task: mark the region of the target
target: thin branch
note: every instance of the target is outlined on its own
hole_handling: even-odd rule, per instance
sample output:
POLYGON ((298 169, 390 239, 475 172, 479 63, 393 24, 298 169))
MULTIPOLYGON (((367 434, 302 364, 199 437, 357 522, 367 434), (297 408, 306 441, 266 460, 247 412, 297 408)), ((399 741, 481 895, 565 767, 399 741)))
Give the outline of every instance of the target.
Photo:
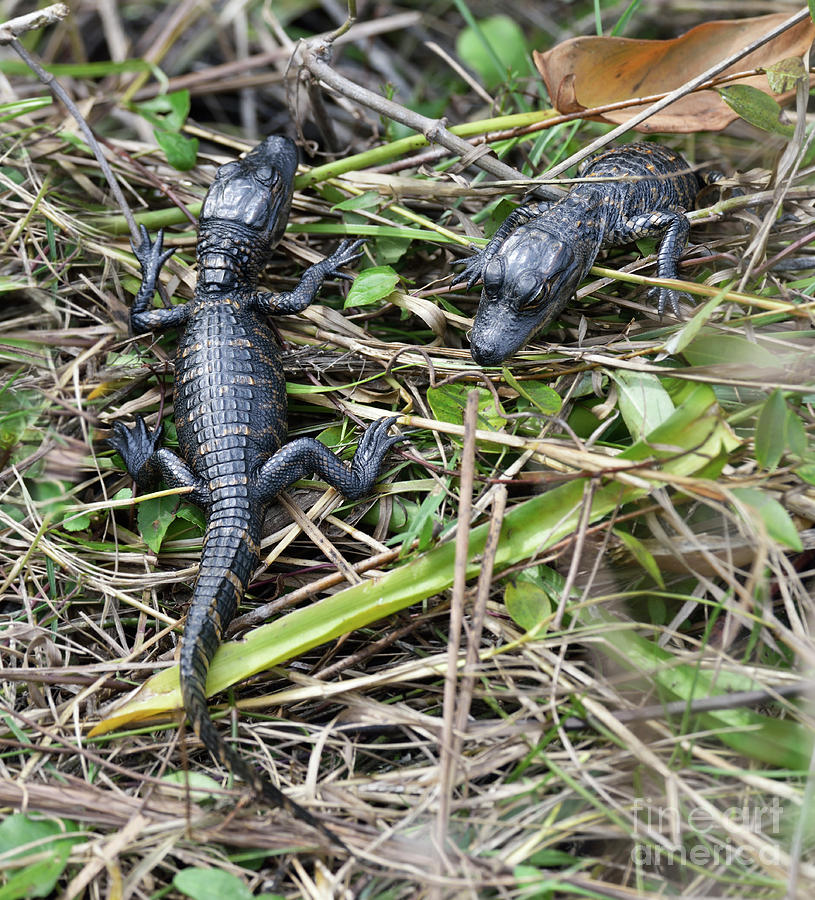
MULTIPOLYGON (((325 40, 315 41, 302 41, 298 48, 298 64, 306 69, 316 78, 341 95, 391 120, 403 124, 426 137, 429 142, 442 145, 451 152, 460 156, 466 165, 473 165, 495 177, 504 180, 529 182, 528 177, 516 169, 502 162, 491 154, 474 156, 472 145, 448 130, 444 119, 434 120, 414 112, 395 102, 364 88, 339 74, 329 63, 331 47, 325 40)), ((563 190, 550 185, 539 185, 534 193, 544 198, 556 200, 565 195, 563 190)))
POLYGON ((126 220, 133 240, 138 243, 140 239, 138 229, 129 206, 110 166, 89 126, 76 105, 57 80, 40 65, 17 40, 16 35, 39 27, 59 21, 69 15, 69 8, 63 4, 56 4, 38 12, 10 20, 0 26, 0 45, 9 44, 38 78, 65 107, 75 119, 95 157, 116 201, 126 220))

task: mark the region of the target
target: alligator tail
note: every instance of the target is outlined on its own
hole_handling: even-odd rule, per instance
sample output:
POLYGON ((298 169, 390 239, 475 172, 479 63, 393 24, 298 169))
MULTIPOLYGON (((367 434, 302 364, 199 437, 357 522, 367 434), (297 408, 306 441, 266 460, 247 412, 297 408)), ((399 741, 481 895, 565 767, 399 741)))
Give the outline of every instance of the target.
POLYGON ((248 784, 256 794, 272 807, 279 807, 310 826, 350 853, 344 842, 309 812, 290 798, 240 756, 218 731, 209 713, 205 687, 210 663, 221 641, 221 636, 234 616, 257 561, 256 553, 251 549, 253 542, 247 530, 236 526, 234 511, 227 521, 219 522, 216 514, 211 518, 206 532, 199 570, 187 619, 180 656, 180 679, 184 708, 196 734, 210 753, 232 773, 248 784))

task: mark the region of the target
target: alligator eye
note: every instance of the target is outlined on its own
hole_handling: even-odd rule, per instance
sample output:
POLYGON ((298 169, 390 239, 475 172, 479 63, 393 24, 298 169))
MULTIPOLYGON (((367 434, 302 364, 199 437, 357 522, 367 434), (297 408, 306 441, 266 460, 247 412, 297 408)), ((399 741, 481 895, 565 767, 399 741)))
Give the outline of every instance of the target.
POLYGON ((526 272, 517 276, 514 282, 513 289, 513 295, 518 309, 526 309, 532 306, 536 305, 542 286, 538 273, 526 272))
POLYGON ((495 296, 500 292, 504 279, 504 269, 503 260, 499 257, 490 260, 483 273, 482 279, 484 288, 486 292, 489 296, 495 296))
POLYGON ((534 293, 520 304, 519 309, 523 311, 531 311, 537 309, 547 297, 549 286, 549 281, 544 281, 534 293))
POLYGON ((254 170, 254 176, 256 180, 264 184, 270 184, 272 181, 275 173, 271 166, 267 165, 263 165, 254 170))

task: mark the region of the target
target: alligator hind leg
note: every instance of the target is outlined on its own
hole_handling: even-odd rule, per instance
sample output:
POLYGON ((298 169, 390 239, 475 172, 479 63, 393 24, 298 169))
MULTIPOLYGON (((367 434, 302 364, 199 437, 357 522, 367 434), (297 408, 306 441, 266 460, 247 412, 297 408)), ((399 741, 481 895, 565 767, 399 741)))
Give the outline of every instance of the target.
POLYGON ((260 468, 256 480, 259 502, 268 503, 280 492, 298 480, 310 474, 315 473, 349 499, 357 499, 370 492, 376 481, 385 455, 392 446, 405 439, 404 435, 388 435, 388 430, 397 420, 396 416, 382 419, 369 426, 360 439, 350 467, 323 444, 312 438, 300 438, 285 445, 260 468))
POLYGON ((160 447, 164 426, 160 426, 153 432, 149 431, 142 417, 138 415, 135 426, 129 428, 120 422, 113 423, 113 435, 106 439, 107 443, 120 454, 130 475, 142 490, 148 491, 156 487, 162 478, 169 488, 190 487, 194 489, 186 496, 190 501, 205 508, 209 502, 209 490, 207 485, 193 473, 182 459, 168 449, 160 447))

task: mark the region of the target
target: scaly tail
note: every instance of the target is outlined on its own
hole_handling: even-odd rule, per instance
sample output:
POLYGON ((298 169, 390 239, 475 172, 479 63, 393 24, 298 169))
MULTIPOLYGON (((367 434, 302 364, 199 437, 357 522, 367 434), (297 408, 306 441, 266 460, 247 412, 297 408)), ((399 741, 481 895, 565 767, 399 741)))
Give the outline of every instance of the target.
POLYGON ((205 537, 199 570, 187 619, 180 656, 180 679, 184 708, 195 732, 206 748, 231 772, 250 785, 253 791, 271 806, 280 807, 320 832, 346 852, 351 852, 342 840, 304 808, 292 800, 249 764, 224 740, 210 717, 205 690, 208 669, 221 640, 222 633, 231 621, 240 602, 257 560, 250 546, 247 532, 236 520, 234 509, 223 516, 213 509, 205 537))

